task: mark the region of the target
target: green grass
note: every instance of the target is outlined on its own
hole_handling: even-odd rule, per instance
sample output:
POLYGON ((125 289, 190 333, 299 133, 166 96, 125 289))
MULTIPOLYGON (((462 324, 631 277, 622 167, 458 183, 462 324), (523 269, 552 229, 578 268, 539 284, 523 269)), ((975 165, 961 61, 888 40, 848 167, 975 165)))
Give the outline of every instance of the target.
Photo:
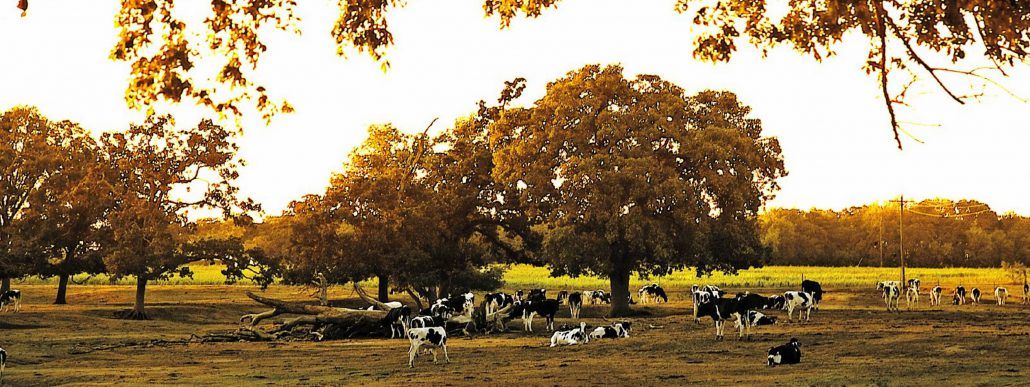
MULTIPOLYGON (((719 273, 697 279, 693 270, 680 271, 667 276, 645 279, 631 278, 631 290, 647 283, 656 282, 670 289, 688 288, 693 284, 710 284, 732 288, 785 288, 798 286, 802 277, 818 281, 825 287, 842 288, 852 288, 873 287, 878 280, 899 279, 899 268, 839 267, 773 266, 756 269, 742 270, 736 276, 719 273)), ((925 287, 939 282, 952 286, 962 284, 968 287, 977 286, 990 289, 997 285, 1016 285, 1001 268, 908 268, 907 277, 920 277, 925 287)), ((608 279, 586 276, 576 278, 564 277, 550 277, 548 268, 525 265, 514 265, 509 267, 504 277, 506 288, 511 289, 541 287, 551 289, 609 289, 608 279)), ((173 284, 221 285, 225 283, 221 265, 210 265, 206 263, 196 263, 189 265, 194 274, 193 278, 182 278, 176 277, 166 281, 154 281, 153 284, 173 284)), ((111 284, 130 285, 135 283, 133 278, 123 278, 113 282, 105 275, 90 277, 76 276, 75 281, 84 281, 88 285, 102 285, 111 284)), ((29 277, 15 283, 32 284, 56 284, 56 278, 41 279, 37 277, 29 277)), ((366 282, 365 286, 375 286, 375 280, 366 282)), ((242 284, 251 285, 250 281, 243 280, 242 284)))

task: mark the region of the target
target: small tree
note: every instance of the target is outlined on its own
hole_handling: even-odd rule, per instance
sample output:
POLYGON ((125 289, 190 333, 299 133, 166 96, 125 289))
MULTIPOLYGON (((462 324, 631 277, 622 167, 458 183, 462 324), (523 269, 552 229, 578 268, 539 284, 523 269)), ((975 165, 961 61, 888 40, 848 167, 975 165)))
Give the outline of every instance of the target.
POLYGON ((231 133, 209 120, 203 120, 196 127, 176 131, 169 116, 151 116, 141 125, 132 125, 125 133, 107 133, 100 139, 104 150, 108 155, 111 166, 116 172, 116 205, 108 220, 113 231, 111 252, 105 256, 104 261, 110 273, 116 276, 133 276, 138 280, 134 307, 124 317, 145 320, 145 292, 148 281, 164 279, 174 274, 190 275, 189 269, 181 266, 196 257, 186 248, 190 230, 194 225, 188 211, 220 211, 226 218, 234 218, 251 211, 259 210, 259 206, 249 199, 237 199, 238 188, 234 185, 240 163, 235 157, 237 146, 231 139, 231 133))
POLYGON ((756 213, 776 185, 774 180, 785 173, 777 139, 761 137, 761 122, 749 117, 749 108, 742 106, 730 92, 706 92, 688 97, 679 87, 648 74, 632 80, 623 77, 621 66, 586 66, 548 85, 546 95, 531 107, 506 109, 492 125, 494 138, 509 141, 496 155, 495 176, 521 188, 517 199, 530 209, 534 220, 546 227, 541 255, 556 275, 594 274, 610 279, 613 298, 612 316, 629 314, 629 282, 632 271, 644 276, 665 274, 692 265, 700 273, 715 270, 731 271, 762 263, 765 253, 758 239, 756 213))

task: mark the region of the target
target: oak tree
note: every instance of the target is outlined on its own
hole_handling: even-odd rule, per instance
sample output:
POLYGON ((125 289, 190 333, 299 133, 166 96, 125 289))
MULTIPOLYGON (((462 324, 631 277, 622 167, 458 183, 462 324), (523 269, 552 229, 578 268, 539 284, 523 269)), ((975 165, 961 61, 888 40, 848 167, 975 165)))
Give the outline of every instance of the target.
POLYGON ((728 92, 704 92, 690 97, 679 87, 650 74, 626 79, 620 67, 590 65, 548 84, 546 95, 529 107, 506 108, 491 126, 494 138, 509 142, 495 153, 495 177, 518 187, 518 200, 530 210, 531 219, 545 227, 540 257, 551 267, 553 275, 596 275, 609 278, 613 297, 612 316, 629 314, 629 280, 634 271, 642 276, 661 275, 692 265, 699 274, 717 270, 729 271, 761 264, 766 253, 758 240, 756 212, 777 187, 776 180, 785 173, 777 139, 763 136, 761 122, 749 116, 751 111, 728 92))

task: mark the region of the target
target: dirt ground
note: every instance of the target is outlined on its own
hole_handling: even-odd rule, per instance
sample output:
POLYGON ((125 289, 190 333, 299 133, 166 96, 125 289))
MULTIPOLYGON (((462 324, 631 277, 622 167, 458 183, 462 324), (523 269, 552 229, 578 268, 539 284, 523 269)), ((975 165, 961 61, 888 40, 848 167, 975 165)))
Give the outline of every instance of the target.
MULTIPOLYGON (((264 309, 246 297, 242 286, 154 286, 148 289, 150 321, 114 320, 114 312, 128 308, 133 288, 120 286, 71 287, 68 305, 51 305, 55 291, 51 285, 20 286, 25 296, 22 313, 0 313, 0 344, 10 355, 3 381, 5 385, 189 384, 194 385, 395 385, 406 384, 461 385, 490 383, 500 385, 644 385, 733 383, 811 385, 938 385, 943 381, 953 385, 1030 385, 1030 306, 1020 305, 1018 298, 1004 306, 990 305, 928 307, 924 298, 922 305, 896 313, 886 313, 875 290, 829 290, 822 310, 814 312, 810 323, 781 323, 759 329, 752 341, 738 341, 728 326, 726 341, 713 341, 714 329, 709 319, 696 326, 688 316, 692 304, 683 292, 671 292, 672 303, 637 307, 652 313, 649 317, 636 318, 630 339, 594 341, 586 345, 550 348, 542 320, 538 318, 535 333, 514 332, 466 339, 453 336, 449 342, 451 364, 434 364, 420 356, 414 369, 407 368, 405 339, 361 339, 324 342, 260 343, 216 343, 122 348, 81 353, 85 347, 160 339, 185 339, 191 334, 235 329, 239 315, 264 309), (798 365, 771 368, 764 366, 767 349, 787 342, 793 336, 802 342, 803 361, 798 365)), ((607 307, 586 305, 582 316, 587 323, 601 326, 607 307)), ((268 291, 272 297, 306 299, 305 289, 277 287, 268 291)), ((344 303, 358 304, 343 291, 338 291, 344 303)), ((563 308, 558 323, 569 322, 567 308, 563 308)), ((770 295, 783 289, 765 289, 757 292, 770 295)), ((782 321, 786 313, 775 312, 782 321)))

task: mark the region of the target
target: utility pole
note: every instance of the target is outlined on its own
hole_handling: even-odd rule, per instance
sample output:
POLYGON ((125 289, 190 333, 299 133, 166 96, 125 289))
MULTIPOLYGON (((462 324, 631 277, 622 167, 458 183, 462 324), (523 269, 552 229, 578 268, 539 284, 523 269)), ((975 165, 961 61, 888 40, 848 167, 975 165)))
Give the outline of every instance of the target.
POLYGON ((902 194, 898 200, 894 200, 891 202, 896 202, 900 204, 899 221, 899 256, 901 268, 901 285, 903 290, 907 290, 907 284, 905 274, 905 265, 903 243, 903 228, 904 224, 903 222, 904 208, 907 201, 905 200, 902 194))
POLYGON ((879 216, 879 235, 878 244, 880 256, 880 266, 882 269, 884 262, 884 242, 883 237, 884 225, 883 223, 884 209, 881 206, 879 216))

